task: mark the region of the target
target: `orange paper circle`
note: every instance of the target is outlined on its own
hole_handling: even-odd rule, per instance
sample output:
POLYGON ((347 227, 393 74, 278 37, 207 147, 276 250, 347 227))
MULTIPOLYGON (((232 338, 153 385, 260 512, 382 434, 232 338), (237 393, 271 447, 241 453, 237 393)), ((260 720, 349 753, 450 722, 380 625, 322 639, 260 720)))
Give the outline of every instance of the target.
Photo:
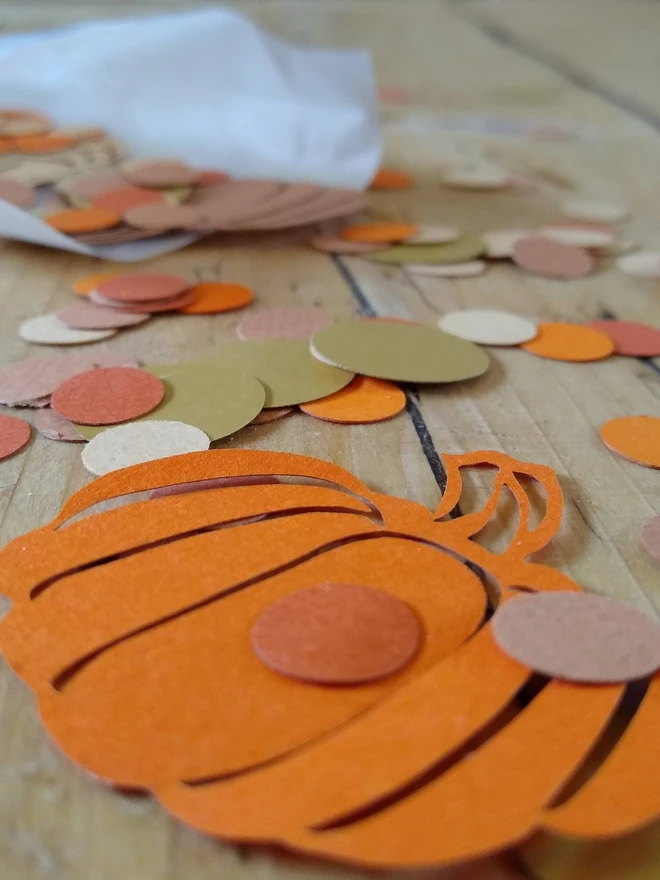
POLYGON ((605 423, 600 430, 600 437, 607 447, 614 452, 627 459, 643 466, 654 468, 660 468, 660 418, 646 415, 615 418, 605 423))
POLYGON ((27 154, 39 154, 63 151, 74 146, 76 142, 73 138, 52 134, 31 135, 19 136, 13 139, 13 147, 17 152, 27 154))
POLYGON ((411 224, 394 222, 375 222, 349 226, 341 230, 340 235, 343 240, 369 243, 386 243, 402 241, 413 236, 417 233, 417 227, 411 224))
POLYGON ((179 310, 183 314, 208 314, 225 312, 246 307, 253 301, 254 295, 251 289, 243 285, 221 282, 208 282, 195 285, 189 289, 194 297, 193 302, 179 310))
POLYGON ((349 385, 337 392, 317 401, 301 404, 300 409, 307 414, 319 419, 332 422, 350 424, 364 424, 383 421, 392 418, 405 408, 406 400, 404 392, 391 382, 363 376, 356 376, 349 385))
POLYGON ((274 602, 259 615, 252 629, 252 646, 257 656, 271 669, 289 678, 326 684, 350 684, 375 681, 389 676, 406 666, 418 651, 422 634, 419 620, 409 605, 394 595, 367 586, 335 583, 325 583, 306 589, 299 590, 274 602))
POLYGON ((539 324, 536 338, 522 345, 522 349, 538 356, 554 360, 570 362, 585 362, 603 359, 612 354, 615 347, 613 341, 603 333, 589 327, 577 324, 548 322, 539 324))
POLYGON ((4 415, 0 415, 0 461, 13 455, 25 446, 29 441, 31 434, 31 429, 29 424, 23 420, 10 416, 4 415))
POLYGON ((409 174, 393 169, 381 168, 376 173, 369 186, 370 190, 404 190, 410 188, 414 185, 414 180, 409 174))
POLYGON ((116 212, 101 208, 86 208, 84 209, 69 209, 47 216, 44 221, 53 228, 64 233, 71 234, 98 231, 108 229, 119 224, 121 217, 116 212))
POLYGON ((73 422, 85 425, 114 425, 140 417, 155 409, 164 397, 164 386, 161 380, 146 371, 134 368, 110 367, 79 374, 59 386, 52 395, 51 406, 61 415, 73 422))

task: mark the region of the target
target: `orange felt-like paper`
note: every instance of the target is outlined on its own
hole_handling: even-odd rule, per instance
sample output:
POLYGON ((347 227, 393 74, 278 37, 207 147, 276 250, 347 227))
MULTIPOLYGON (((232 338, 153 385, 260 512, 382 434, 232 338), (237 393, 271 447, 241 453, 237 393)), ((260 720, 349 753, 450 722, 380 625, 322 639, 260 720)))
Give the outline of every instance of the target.
POLYGON ((151 462, 101 477, 73 496, 53 523, 13 542, 0 553, 0 588, 14 600, 12 610, 0 623, 0 646, 8 662, 36 692, 45 725, 65 753, 108 783, 150 789, 172 813, 199 829, 226 839, 268 842, 358 865, 390 868, 445 864, 510 846, 544 825, 577 836, 619 834, 660 814, 660 794, 640 755, 652 755, 660 707, 654 683, 619 744, 592 779, 554 811, 551 806, 606 729, 624 691, 621 685, 588 686, 554 681, 522 702, 516 698, 533 673, 499 648, 485 619, 486 597, 483 583, 466 562, 482 569, 499 588, 501 602, 516 602, 520 591, 578 590, 569 577, 526 558, 549 543, 562 521, 562 497, 555 474, 547 467, 523 463, 492 451, 445 457, 449 485, 435 514, 417 504, 371 491, 351 474, 329 463, 292 454, 222 449, 151 462), (411 607, 425 633, 419 649, 406 666, 377 681, 330 687, 277 673, 253 651, 253 626, 274 603, 322 583, 355 584, 387 593, 411 607), (509 548, 497 555, 475 542, 507 490, 519 506, 519 523, 509 548), (473 466, 496 468, 493 492, 481 511, 444 520, 461 498, 461 470, 473 466), (207 490, 157 496, 100 513, 94 505, 134 493, 227 478, 207 490), (534 526, 524 480, 539 481, 547 495, 546 512, 534 526))

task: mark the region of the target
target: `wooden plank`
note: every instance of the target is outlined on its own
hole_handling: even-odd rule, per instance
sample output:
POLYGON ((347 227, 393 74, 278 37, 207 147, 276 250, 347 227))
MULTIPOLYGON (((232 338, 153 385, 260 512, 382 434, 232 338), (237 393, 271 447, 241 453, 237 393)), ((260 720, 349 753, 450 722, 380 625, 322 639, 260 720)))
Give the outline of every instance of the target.
MULTIPOLYGON (((564 74, 495 41, 451 7, 429 0, 373 4, 372 0, 258 0, 233 4, 280 34, 308 43, 371 47, 380 83, 409 89, 411 103, 384 111, 389 160, 412 169, 419 184, 409 193, 373 196, 373 208, 378 215, 457 224, 473 231, 538 223, 553 217, 564 189, 549 182, 533 195, 458 193, 439 186, 442 159, 467 150, 489 152, 521 172, 540 168, 567 178, 571 186, 613 193, 632 205, 634 238, 652 245, 660 209, 649 181, 660 175, 658 136, 653 126, 587 89, 577 89, 564 74), (476 116, 567 119, 576 127, 576 138, 564 144, 468 134, 468 121, 476 116)), ((567 516, 559 539, 542 555, 545 562, 558 565, 589 589, 629 599, 648 611, 660 611, 657 571, 637 550, 639 527, 660 505, 660 477, 612 455, 598 442, 597 427, 618 414, 659 413, 660 376, 652 364, 620 359, 589 365, 556 364, 515 350, 493 352, 493 368, 485 377, 463 386, 425 391, 410 414, 381 425, 342 427, 298 416, 242 432, 223 445, 302 452, 342 463, 375 488, 435 506, 441 491, 440 453, 493 447, 558 469, 567 497, 567 516)), ((273 878, 358 877, 365 874, 218 844, 179 826, 149 800, 126 799, 95 784, 58 755, 43 733, 30 695, 6 668, 0 672, 0 864, 4 877, 100 880, 124 876, 148 880, 273 878)), ((576 284, 549 283, 502 264, 481 278, 465 280, 413 279, 408 273, 353 259, 337 261, 294 245, 274 249, 229 247, 219 238, 150 262, 149 266, 252 285, 262 306, 321 304, 341 318, 364 309, 432 322, 444 311, 461 306, 494 305, 544 320, 586 320, 607 310, 621 317, 660 323, 660 308, 652 284, 608 271, 576 284)), ((20 319, 70 302, 69 286, 76 277, 107 268, 92 260, 6 242, 0 246, 0 363, 43 352, 22 342, 14 331, 20 319)), ((0 479, 1 543, 51 519, 66 496, 88 480, 76 448, 38 438, 27 451, 3 464, 0 479)), ((100 346, 134 352, 147 361, 173 359, 233 337, 236 315, 158 319, 100 346)), ((18 29, 144 11, 133 4, 91 5, 0 5, 0 27, 18 29)), ((462 877, 512 880, 508 868, 489 862, 462 877)), ((546 23, 553 3, 528 5, 527 19, 546 23)), ((507 528, 503 515, 491 540, 501 548, 507 528)), ((468 485, 474 498, 483 498, 486 484, 475 479, 468 485)), ((622 6, 599 3, 599 9, 623 18, 622 6)), ((160 1, 147 8, 175 8, 160 1)))

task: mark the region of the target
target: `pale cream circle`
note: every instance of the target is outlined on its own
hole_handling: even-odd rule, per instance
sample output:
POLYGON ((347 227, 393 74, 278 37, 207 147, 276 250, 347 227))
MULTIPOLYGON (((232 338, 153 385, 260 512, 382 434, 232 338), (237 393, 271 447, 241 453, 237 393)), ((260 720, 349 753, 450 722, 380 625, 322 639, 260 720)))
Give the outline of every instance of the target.
POLYGON ((570 199, 561 204, 559 210, 563 216, 579 220, 595 222, 616 223, 625 220, 629 215, 629 209, 624 205, 614 202, 585 199, 570 199))
POLYGON ((480 236, 486 247, 486 256, 492 259, 506 259, 512 257, 513 248, 515 244, 519 239, 527 237, 533 234, 530 230, 520 229, 504 229, 490 231, 480 236))
POLYGON ((444 225, 420 225, 415 235, 405 240, 409 244, 419 244, 448 243, 458 240, 463 234, 458 228, 444 225))
POLYGON ((502 189, 509 186, 511 182, 511 176, 509 172, 497 166, 483 165, 450 168, 443 176, 442 181, 446 186, 463 189, 488 190, 502 189))
POLYGON ((145 421, 128 423, 107 429, 92 439, 82 451, 82 463, 89 472, 98 475, 103 475, 119 469, 146 462, 192 452, 208 450, 210 443, 209 437, 199 428, 176 421, 145 421))
POLYGON ((615 242, 615 234, 614 230, 608 233, 593 229, 573 227, 549 226, 539 230, 539 234, 565 244, 596 249, 601 249, 610 247, 615 242))
POLYGON ((474 260, 459 263, 430 265, 428 264, 405 264, 405 268, 414 274, 433 277, 455 278, 476 276, 484 273, 487 268, 487 262, 480 260, 474 260))
POLYGON ((18 330, 20 337, 26 341, 38 344, 61 345, 68 345, 88 343, 99 341, 115 335, 117 329, 97 330, 81 330, 70 328, 51 314, 46 314, 29 319, 21 323, 18 330))
POLYGON ((499 345, 503 346, 518 345, 531 340, 536 337, 538 331, 534 322, 520 316, 497 310, 477 309, 464 309, 446 314, 438 321, 438 325, 441 330, 474 343, 485 345, 499 345))
POLYGON ((618 258, 615 263, 616 267, 625 274, 636 277, 649 278, 660 278, 660 251, 638 251, 618 258))

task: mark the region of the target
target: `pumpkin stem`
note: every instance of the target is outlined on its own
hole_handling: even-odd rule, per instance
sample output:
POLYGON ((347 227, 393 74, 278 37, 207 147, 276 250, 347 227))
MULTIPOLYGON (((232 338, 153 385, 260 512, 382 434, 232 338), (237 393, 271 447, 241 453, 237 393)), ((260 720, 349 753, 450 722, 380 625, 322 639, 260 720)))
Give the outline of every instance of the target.
POLYGON ((515 498, 519 509, 519 524, 506 552, 523 558, 547 545, 557 532, 560 526, 563 512, 563 495, 555 472, 547 466, 519 461, 506 454, 490 450, 443 456, 447 474, 447 488, 434 515, 435 520, 441 520, 456 508, 463 491, 461 468, 472 467, 493 467, 497 469, 492 492, 481 510, 458 517, 451 522, 452 530, 466 538, 471 538, 487 525, 495 513, 503 491, 506 487, 515 498), (528 493, 518 477, 530 477, 540 483, 546 494, 546 507, 541 521, 535 526, 530 526, 531 506, 528 493))

